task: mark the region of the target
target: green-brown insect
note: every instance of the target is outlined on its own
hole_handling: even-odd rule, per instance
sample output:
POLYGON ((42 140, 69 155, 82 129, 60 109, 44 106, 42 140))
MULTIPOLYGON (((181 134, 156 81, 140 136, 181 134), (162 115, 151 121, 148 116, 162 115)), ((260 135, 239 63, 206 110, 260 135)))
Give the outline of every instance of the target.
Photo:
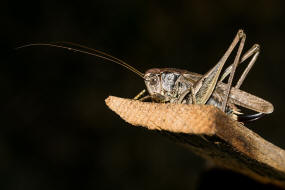
POLYGON ((260 51, 258 44, 253 45, 246 53, 242 55, 242 51, 245 43, 246 36, 243 30, 239 30, 231 44, 225 53, 216 65, 205 74, 203 75, 179 69, 167 68, 157 69, 159 68, 150 69, 144 74, 121 60, 98 50, 91 49, 81 45, 63 42, 64 43, 30 44, 19 47, 20 48, 39 45, 50 46, 62 48, 77 52, 93 55, 111 61, 127 68, 137 74, 144 79, 149 95, 142 97, 145 90, 136 96, 135 99, 143 100, 150 99, 155 102, 193 104, 209 104, 217 107, 235 119, 249 121, 259 119, 262 115, 272 113, 274 109, 273 104, 258 97, 243 91, 240 88, 249 71, 256 61, 260 51), (233 79, 237 65, 250 58, 249 63, 239 79, 236 85, 232 86, 233 79), (238 50, 233 63, 222 74, 222 69, 233 50, 239 43, 238 50), (258 112, 257 114, 249 115, 242 114, 236 105, 258 112), (222 83, 228 75, 229 75, 228 83, 222 83))

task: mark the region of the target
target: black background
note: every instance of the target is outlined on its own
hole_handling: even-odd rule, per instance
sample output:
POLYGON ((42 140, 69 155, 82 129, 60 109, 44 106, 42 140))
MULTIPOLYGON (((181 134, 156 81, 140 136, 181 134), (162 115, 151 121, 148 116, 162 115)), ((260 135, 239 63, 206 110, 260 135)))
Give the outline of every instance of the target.
POLYGON ((247 35, 245 49, 249 48, 255 43, 261 44, 261 53, 256 64, 242 87, 246 91, 250 92, 272 102, 275 107, 274 113, 247 125, 264 138, 285 149, 285 130, 282 120, 285 114, 284 97, 284 29, 285 2, 280 0, 262 1, 155 1, 131 0, 117 1, 113 0, 103 1, 43 1, 1 1, 0 11, 1 25, 1 60, 0 68, 1 102, 2 107, 0 133, 0 189, 51 189, 55 190, 70 189, 188 189, 224 187, 234 180, 235 188, 244 188, 247 184, 258 188, 258 185, 241 176, 218 170, 207 172, 204 161, 195 155, 165 138, 136 127, 132 127, 107 108, 104 102, 108 95, 123 97, 132 97, 145 87, 143 80, 120 66, 95 57, 49 47, 32 47, 15 51, 15 47, 34 42, 70 41, 107 52, 124 60, 142 72, 153 67, 172 67, 184 69, 199 73, 205 73, 218 61, 239 29, 244 29, 247 35))

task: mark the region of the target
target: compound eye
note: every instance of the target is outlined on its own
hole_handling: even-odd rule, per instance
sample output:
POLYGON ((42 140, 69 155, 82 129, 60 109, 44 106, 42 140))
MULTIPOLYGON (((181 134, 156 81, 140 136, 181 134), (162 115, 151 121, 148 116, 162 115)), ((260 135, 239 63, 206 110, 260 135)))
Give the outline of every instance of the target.
POLYGON ((149 81, 150 85, 156 85, 158 81, 157 77, 152 77, 149 81))
POLYGON ((148 85, 152 86, 156 86, 158 84, 159 80, 159 79, 158 75, 154 74, 147 74, 145 77, 145 81, 146 81, 148 85))

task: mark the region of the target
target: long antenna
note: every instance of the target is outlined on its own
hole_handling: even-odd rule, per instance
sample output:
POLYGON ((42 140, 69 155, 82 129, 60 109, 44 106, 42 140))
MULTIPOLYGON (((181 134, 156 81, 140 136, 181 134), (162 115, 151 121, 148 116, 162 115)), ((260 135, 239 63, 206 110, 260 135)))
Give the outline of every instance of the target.
POLYGON ((46 46, 59 48, 66 49, 70 51, 77 52, 94 56, 99 57, 103 59, 107 60, 120 65, 135 73, 142 78, 144 78, 144 74, 136 69, 125 62, 119 59, 104 52, 94 49, 78 44, 69 42, 57 42, 53 43, 34 43, 28 44, 15 48, 16 50, 28 47, 35 46, 46 46), (70 46, 75 46, 73 47, 68 47, 70 46))

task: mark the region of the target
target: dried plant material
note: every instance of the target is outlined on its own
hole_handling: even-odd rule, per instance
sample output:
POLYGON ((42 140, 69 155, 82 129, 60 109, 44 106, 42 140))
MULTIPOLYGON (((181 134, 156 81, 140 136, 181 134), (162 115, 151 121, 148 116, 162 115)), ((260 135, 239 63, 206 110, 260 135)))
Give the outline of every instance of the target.
POLYGON ((197 154, 205 158, 213 161, 220 166, 231 169, 249 176, 263 183, 270 183, 285 187, 285 151, 265 140, 241 124, 233 120, 224 113, 215 107, 204 105, 166 104, 158 103, 143 102, 135 100, 121 98, 110 96, 105 100, 107 105, 122 118, 129 123, 136 126, 142 126, 152 130, 163 131, 175 138, 179 142, 185 145, 197 154))
POLYGON ((139 101, 119 98, 110 96, 106 101, 106 104, 114 111, 121 116, 124 120, 133 125, 138 126, 142 126, 146 127, 151 130, 161 130, 159 129, 167 130, 173 132, 191 133, 200 134, 205 134, 211 135, 215 134, 215 117, 214 115, 218 112, 210 112, 214 108, 210 106, 205 107, 200 105, 189 106, 184 104, 162 104, 146 102, 144 103, 139 101), (202 120, 197 119, 195 116, 204 116, 202 120), (209 113, 214 116, 211 117, 207 117, 208 112, 209 113))

